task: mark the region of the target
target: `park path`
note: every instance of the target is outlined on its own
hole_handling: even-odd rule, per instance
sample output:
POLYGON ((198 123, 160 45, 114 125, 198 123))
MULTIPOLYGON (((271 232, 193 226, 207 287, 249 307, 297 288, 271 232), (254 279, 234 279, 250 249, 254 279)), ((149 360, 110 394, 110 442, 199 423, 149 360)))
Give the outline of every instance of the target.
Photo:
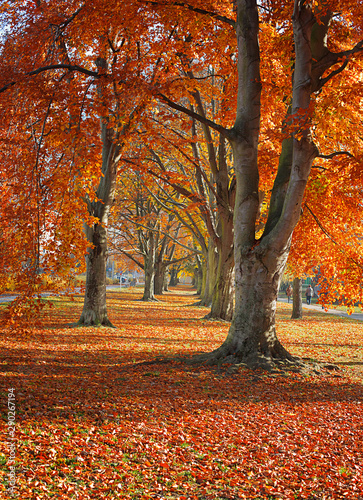
MULTIPOLYGON (((312 309, 318 311, 318 312, 327 314, 340 317, 362 321, 363 321, 363 313, 353 313, 349 316, 346 312, 335 309, 331 309, 325 310, 319 305, 311 304, 312 305, 303 304, 303 309, 306 310, 312 309)), ((283 302, 287 303, 289 299, 285 298, 278 298, 278 302, 283 302)), ((292 304, 291 302, 291 306, 292 308, 292 304)))

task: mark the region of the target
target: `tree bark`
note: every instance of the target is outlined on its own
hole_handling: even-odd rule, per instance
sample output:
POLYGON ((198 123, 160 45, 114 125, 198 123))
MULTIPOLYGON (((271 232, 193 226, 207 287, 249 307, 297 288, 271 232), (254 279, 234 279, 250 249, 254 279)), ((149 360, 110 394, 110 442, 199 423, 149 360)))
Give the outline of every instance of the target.
POLYGON ((179 269, 174 266, 173 265, 170 271, 170 275, 169 286, 173 286, 173 287, 177 285, 178 283, 177 272, 178 274, 179 269))
POLYGON ((163 291, 166 292, 169 290, 168 285, 168 272, 166 271, 165 270, 164 274, 163 291))
POLYGON ((155 288, 155 283, 154 285, 155 277, 155 264, 156 256, 155 239, 153 231, 150 231, 148 241, 147 247, 147 252, 144 253, 144 268, 145 278, 144 293, 141 301, 150 301, 155 300, 154 292, 155 288))
POLYGON ((269 368, 274 360, 282 360, 292 361, 293 357, 286 351, 277 338, 275 328, 275 320, 276 302, 280 281, 285 265, 288 253, 288 247, 277 256, 274 251, 267 251, 263 254, 257 251, 244 255, 238 262, 236 269, 236 308, 228 335, 222 346, 212 353, 212 362, 219 361, 230 363, 244 363, 253 368, 260 367, 269 368))
MULTIPOLYGON (((86 256, 87 270, 84 304, 81 316, 77 324, 81 326, 113 326, 107 316, 106 295, 106 270, 108 254, 107 237, 107 228, 109 213, 113 202, 116 186, 117 168, 121 146, 117 134, 109 126, 108 117, 101 117, 101 134, 103 146, 102 151, 102 174, 96 194, 96 201, 86 200, 90 216, 98 218, 98 222, 89 227, 85 225, 85 233, 90 245, 86 256)), ((107 66, 105 60, 99 59, 96 64, 104 70, 107 66)), ((102 90, 98 89, 101 96, 102 90)))
POLYGON ((216 273, 215 284, 213 291, 212 300, 211 311, 208 317, 211 318, 222 319, 228 321, 232 321, 234 306, 234 263, 233 240, 233 218, 232 215, 224 221, 223 227, 221 230, 220 246, 218 256, 218 261, 216 273))
POLYGON ((164 284, 165 280, 166 268, 167 267, 163 266, 162 262, 157 262, 155 267, 154 290, 155 295, 162 295, 164 290, 164 284))
POLYGON ((87 270, 86 275, 86 286, 83 310, 78 325, 83 326, 113 326, 107 316, 106 297, 106 274, 107 252, 107 236, 106 229, 99 224, 96 224, 92 227, 87 227, 86 232, 87 238, 94 246, 88 250, 86 257, 87 270))
POLYGON ((200 296, 202 288, 203 274, 203 269, 202 265, 201 260, 198 255, 197 257, 196 255, 196 265, 194 269, 194 285, 196 289, 196 293, 200 296))
POLYGON ((208 250, 204 265, 203 285, 200 304, 200 306, 211 307, 215 282, 217 262, 218 255, 217 250, 213 244, 212 240, 209 240, 208 250))
POLYGON ((302 279, 300 278, 294 278, 293 283, 293 306, 291 319, 298 319, 302 318, 302 279))
POLYGON ((275 314, 279 285, 289 252, 292 233, 299 219, 304 191, 313 160, 316 155, 316 149, 311 139, 308 121, 311 89, 311 53, 309 43, 313 18, 311 5, 304 5, 296 0, 293 21, 296 55, 292 103, 292 114, 305 114, 305 123, 299 125, 293 138, 291 171, 288 184, 278 195, 282 197, 278 204, 278 214, 259 240, 255 240, 256 222, 259 206, 259 178, 257 157, 260 121, 260 100, 261 92, 260 59, 258 39, 259 24, 257 0, 237 0, 238 89, 236 122, 227 134, 233 149, 237 186, 234 214, 236 299, 233 320, 226 340, 218 349, 206 356, 209 362, 242 362, 253 368, 258 367, 268 368, 277 363, 295 361, 278 340, 275 328, 275 314))

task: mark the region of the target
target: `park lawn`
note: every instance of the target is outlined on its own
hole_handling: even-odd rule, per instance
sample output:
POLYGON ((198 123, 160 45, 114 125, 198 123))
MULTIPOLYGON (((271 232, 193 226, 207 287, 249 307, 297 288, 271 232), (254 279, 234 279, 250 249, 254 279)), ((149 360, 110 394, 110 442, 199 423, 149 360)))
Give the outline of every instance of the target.
POLYGON ((192 306, 196 298, 189 289, 180 287, 153 303, 140 302, 141 293, 132 289, 108 292, 109 316, 117 329, 70 328, 69 324, 79 318, 83 300, 53 299, 54 307, 44 315, 44 327, 27 334, 4 331, 0 334, 1 364, 1 410, 0 498, 5 498, 9 468, 8 462, 7 405, 9 388, 15 388, 16 404, 16 491, 19 499, 219 499, 307 499, 312 500, 363 499, 363 323, 304 310, 305 317, 297 322, 289 319, 291 305, 278 303, 278 334, 284 345, 296 355, 338 365, 341 370, 331 370, 320 376, 252 371, 225 366, 219 368, 190 365, 178 360, 177 356, 214 349, 223 341, 228 330, 228 323, 202 320, 208 309, 192 306), (173 362, 165 362, 169 356, 176 356, 173 362))

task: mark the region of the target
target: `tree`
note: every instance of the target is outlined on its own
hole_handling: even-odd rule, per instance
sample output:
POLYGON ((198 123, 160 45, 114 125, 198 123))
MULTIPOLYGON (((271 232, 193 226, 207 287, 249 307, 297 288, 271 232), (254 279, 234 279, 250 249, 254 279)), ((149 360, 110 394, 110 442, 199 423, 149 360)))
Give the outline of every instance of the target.
MULTIPOLYGON (((127 143, 127 137, 147 103, 144 92, 126 81, 130 74, 137 77, 144 67, 143 56, 147 53, 145 65, 154 67, 150 75, 151 82, 156 77, 159 56, 151 48, 149 28, 154 22, 145 22, 141 27, 135 20, 142 9, 132 1, 126 11, 121 13, 118 5, 107 4, 107 16, 104 15, 102 0, 95 10, 90 2, 79 5, 75 2, 66 0, 54 6, 51 2, 39 2, 35 5, 16 1, 6 8, 9 25, 8 36, 3 48, 3 66, 11 65, 11 48, 19 55, 19 63, 7 72, 1 90, 26 105, 28 113, 35 96, 40 95, 34 124, 41 124, 42 105, 49 123, 52 119, 52 130, 41 130, 41 138, 62 136, 62 127, 67 129, 69 139, 61 146, 66 149, 72 176, 81 177, 80 184, 84 183, 83 193, 77 193, 76 205, 86 204, 88 215, 81 209, 88 246, 86 254, 87 266, 87 275, 84 307, 78 325, 111 325, 107 315, 106 302, 107 222, 113 198, 120 154, 127 143), (94 155, 93 165, 88 161, 91 150, 94 155), (40 79, 43 95, 37 90, 40 79), (87 156, 83 157, 83 151, 88 148, 87 156), (65 114, 67 126, 61 120, 65 114), (114 77, 108 78, 109 72, 114 77)), ((58 179, 62 179, 63 192, 68 189, 66 177, 61 172, 58 179)), ((11 118, 20 121, 20 112, 11 118)), ((70 214, 78 213, 76 208, 70 214)), ((84 240, 79 234, 78 241, 84 240)), ((39 147, 36 166, 38 165, 39 147)))
MULTIPOLYGON (((237 0, 237 21, 236 25, 238 56, 238 91, 236 120, 232 129, 226 129, 184 109, 184 112, 209 125, 224 135, 232 144, 237 184, 235 212, 234 217, 236 280, 236 309, 227 339, 218 349, 205 357, 212 362, 244 362, 251 366, 269 366, 275 362, 292 361, 292 357, 277 339, 275 328, 275 312, 278 287, 288 256, 292 235, 301 213, 305 190, 314 160, 319 154, 313 134, 320 121, 314 117, 314 105, 325 86, 338 74, 345 69, 350 59, 361 53, 363 44, 360 40, 351 48, 334 52, 327 47, 327 36, 333 15, 327 2, 320 2, 314 8, 312 4, 297 0, 284 4, 284 11, 292 15, 293 44, 288 35, 288 29, 283 29, 283 37, 290 40, 293 63, 292 86, 285 123, 285 134, 279 166, 274 182, 266 225, 262 236, 256 240, 256 221, 259 203, 258 143, 259 139, 261 102, 260 50, 258 40, 260 26, 257 2, 253 0, 237 0)), ((339 32, 334 38, 337 45, 341 44, 341 30, 346 32, 348 24, 344 18, 345 11, 334 25, 334 30, 339 32)), ((165 98, 169 105, 177 107, 170 99, 165 98)), ((357 33, 349 32, 353 40, 357 38, 357 33)))
MULTIPOLYGON (((230 320, 233 312, 233 272, 234 268, 233 251, 233 207, 235 188, 235 182, 230 160, 231 152, 227 150, 224 137, 219 136, 207 127, 200 128, 195 120, 191 122, 188 130, 182 116, 168 112, 168 122, 152 117, 152 121, 159 126, 162 134, 157 149, 155 143, 151 151, 150 172, 173 190, 162 196, 164 208, 170 210, 187 229, 192 231, 204 254, 205 283, 201 304, 212 307, 209 317, 230 320), (205 227, 201 231, 201 223, 205 227)), ((217 103, 203 106, 200 91, 194 93, 200 113, 205 114, 204 108, 217 110, 217 103)), ((188 76, 194 81, 194 75, 188 70, 188 76)))
MULTIPOLYGON (((145 285, 142 301, 155 300, 155 295, 162 295, 165 286, 166 274, 168 267, 189 259, 194 256, 195 251, 187 245, 189 237, 185 235, 180 223, 173 213, 165 212, 162 203, 158 203, 160 194, 157 181, 144 173, 137 172, 131 175, 128 171, 127 175, 121 176, 118 182, 119 186, 112 218, 112 246, 117 252, 126 256, 145 272, 145 285)), ((164 194, 165 189, 161 189, 164 194)))
POLYGON ((297 319, 302 318, 302 279, 298 277, 295 277, 293 281, 293 306, 291 319, 297 319))
POLYGON ((353 50, 338 54, 331 52, 326 45, 326 38, 333 13, 328 10, 313 9, 312 4, 295 0, 292 16, 295 55, 291 102, 291 116, 294 121, 291 139, 286 140, 282 155, 289 149, 291 157, 285 166, 281 163, 273 188, 268 221, 263 235, 259 241, 254 240, 254 227, 257 202, 257 149, 260 101, 259 51, 257 42, 258 18, 256 2, 240 0, 237 4, 237 35, 239 42, 239 99, 236 122, 230 138, 234 149, 237 181, 237 193, 235 222, 236 252, 236 313, 228 336, 224 344, 212 355, 216 358, 229 358, 246 361, 250 364, 269 363, 275 359, 292 359, 275 336, 275 304, 279 281, 287 259, 292 233, 299 219, 306 184, 314 160, 319 154, 311 132, 314 93, 322 90, 324 85, 334 76, 334 71, 324 78, 324 73, 344 56, 348 58, 363 45, 359 41, 353 50), (281 178, 284 174, 288 177, 281 182, 281 178), (282 190, 283 183, 287 188, 282 190))
MULTIPOLYGON (((343 75, 350 80, 361 73, 362 43, 361 39, 362 9, 355 1, 347 0, 339 2, 339 15, 334 15, 332 2, 272 1, 236 0, 236 22, 232 4, 213 0, 207 8, 192 0, 188 4, 165 1, 129 2, 123 18, 118 3, 99 1, 91 5, 87 3, 77 10, 71 1, 64 1, 64 13, 55 12, 45 3, 38 4, 35 21, 23 37, 14 37, 16 49, 48 46, 48 52, 34 50, 36 57, 25 57, 3 84, 1 91, 14 91, 21 79, 24 90, 34 76, 44 83, 43 88, 53 91, 61 85, 63 98, 72 87, 66 110, 71 124, 77 102, 79 116, 90 124, 100 117, 108 120, 107 133, 119 134, 123 124, 153 139, 153 130, 139 125, 147 112, 147 104, 158 101, 198 122, 229 143, 233 151, 236 182, 236 200, 234 214, 236 281, 236 309, 228 337, 223 345, 209 357, 212 361, 241 360, 252 366, 292 358, 277 340, 275 329, 275 305, 279 281, 287 260, 293 234, 303 208, 315 214, 315 207, 306 202, 305 194, 322 191, 314 174, 315 159, 322 155, 327 162, 337 162, 342 177, 347 171, 342 154, 355 141, 339 136, 339 116, 347 117, 344 127, 350 131, 361 130, 359 93, 344 85, 343 75), (194 75, 209 64, 216 70, 221 68, 217 61, 225 56, 234 62, 236 49, 230 44, 230 33, 237 32, 238 72, 232 72, 221 88, 189 74, 192 59, 194 75), (223 95, 225 105, 218 116, 203 114, 197 102, 197 93, 208 88, 223 95), (61 45, 54 45, 54 28, 62 34, 55 39, 68 42, 69 47, 83 47, 80 51, 70 50, 70 61, 58 62, 64 55, 61 45), (83 99, 90 84, 102 89, 99 99, 94 91, 83 106, 83 99), (227 105, 237 111, 234 125, 230 124, 230 112, 224 122, 223 111, 227 105), (117 108, 122 93, 131 97, 132 107, 117 108), (106 59, 107 64, 94 69, 96 58, 106 59), (104 108, 108 97, 112 103, 109 115, 104 108), (280 156, 277 172, 275 166, 278 148, 280 156), (261 192, 266 209, 261 212, 261 192), (98 28, 90 33, 89 24, 98 28)), ((356 147, 349 152, 359 164, 360 135, 355 134, 356 147)), ((359 191, 362 181, 358 172, 349 184, 359 191)), ((117 138, 114 147, 127 147, 127 140, 117 138)), ((94 141, 100 129, 93 125, 91 136, 94 141)), ((26 10, 22 2, 13 2, 14 6, 26 10)), ((332 186, 328 176, 320 181, 332 186)))

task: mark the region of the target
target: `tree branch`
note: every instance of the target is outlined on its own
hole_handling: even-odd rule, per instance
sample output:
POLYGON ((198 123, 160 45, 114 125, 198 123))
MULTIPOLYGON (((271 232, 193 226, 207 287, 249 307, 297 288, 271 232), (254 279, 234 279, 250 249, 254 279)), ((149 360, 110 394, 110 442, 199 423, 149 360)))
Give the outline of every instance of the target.
POLYGON ((313 64, 314 71, 317 69, 322 76, 323 72, 341 60, 343 61, 342 65, 324 78, 319 78, 319 88, 313 90, 319 90, 332 78, 343 71, 349 62, 351 57, 352 56, 359 53, 363 51, 363 39, 351 49, 346 51, 335 53, 329 51, 327 55, 321 60, 313 64))
POLYGON ((349 256, 340 243, 336 241, 326 228, 325 229, 321 222, 320 222, 318 218, 312 211, 309 206, 305 203, 304 205, 312 216, 318 226, 325 235, 336 245, 343 254, 347 256, 347 258, 355 264, 360 268, 363 269, 363 266, 358 262, 356 260, 349 256))
MULTIPOLYGON (((101 74, 97 72, 93 71, 87 69, 77 65, 63 64, 53 64, 55 65, 50 65, 38 68, 38 69, 28 72, 23 75, 24 77, 37 75, 47 71, 59 69, 66 69, 70 72, 76 71, 85 75, 94 77, 95 78, 99 78, 109 76, 106 74, 101 74)), ((1 93, 7 90, 18 83, 21 79, 10 82, 1 88, 0 89, 0 93, 1 93)))
MULTIPOLYGON (((215 12, 213 12, 193 6, 185 2, 173 2, 172 5, 175 6, 185 7, 187 9, 200 14, 207 15, 222 22, 230 25, 234 27, 236 26, 236 22, 233 20, 225 16, 219 14, 215 12)), ((167 7, 169 5, 159 2, 149 0, 151 1, 147 1, 144 3, 149 3, 153 5, 163 6, 167 7)))
POLYGON ((155 97, 159 98, 163 102, 173 109, 181 112, 191 117, 215 130, 221 134, 228 139, 230 138, 232 134, 230 130, 222 126, 191 110, 170 100, 167 96, 159 92, 156 92, 155 97))
POLYGON ((350 157, 354 158, 354 155, 347 151, 336 151, 338 152, 334 152, 328 155, 326 155, 320 154, 316 157, 326 159, 331 159, 336 156, 341 155, 346 155, 350 157))

